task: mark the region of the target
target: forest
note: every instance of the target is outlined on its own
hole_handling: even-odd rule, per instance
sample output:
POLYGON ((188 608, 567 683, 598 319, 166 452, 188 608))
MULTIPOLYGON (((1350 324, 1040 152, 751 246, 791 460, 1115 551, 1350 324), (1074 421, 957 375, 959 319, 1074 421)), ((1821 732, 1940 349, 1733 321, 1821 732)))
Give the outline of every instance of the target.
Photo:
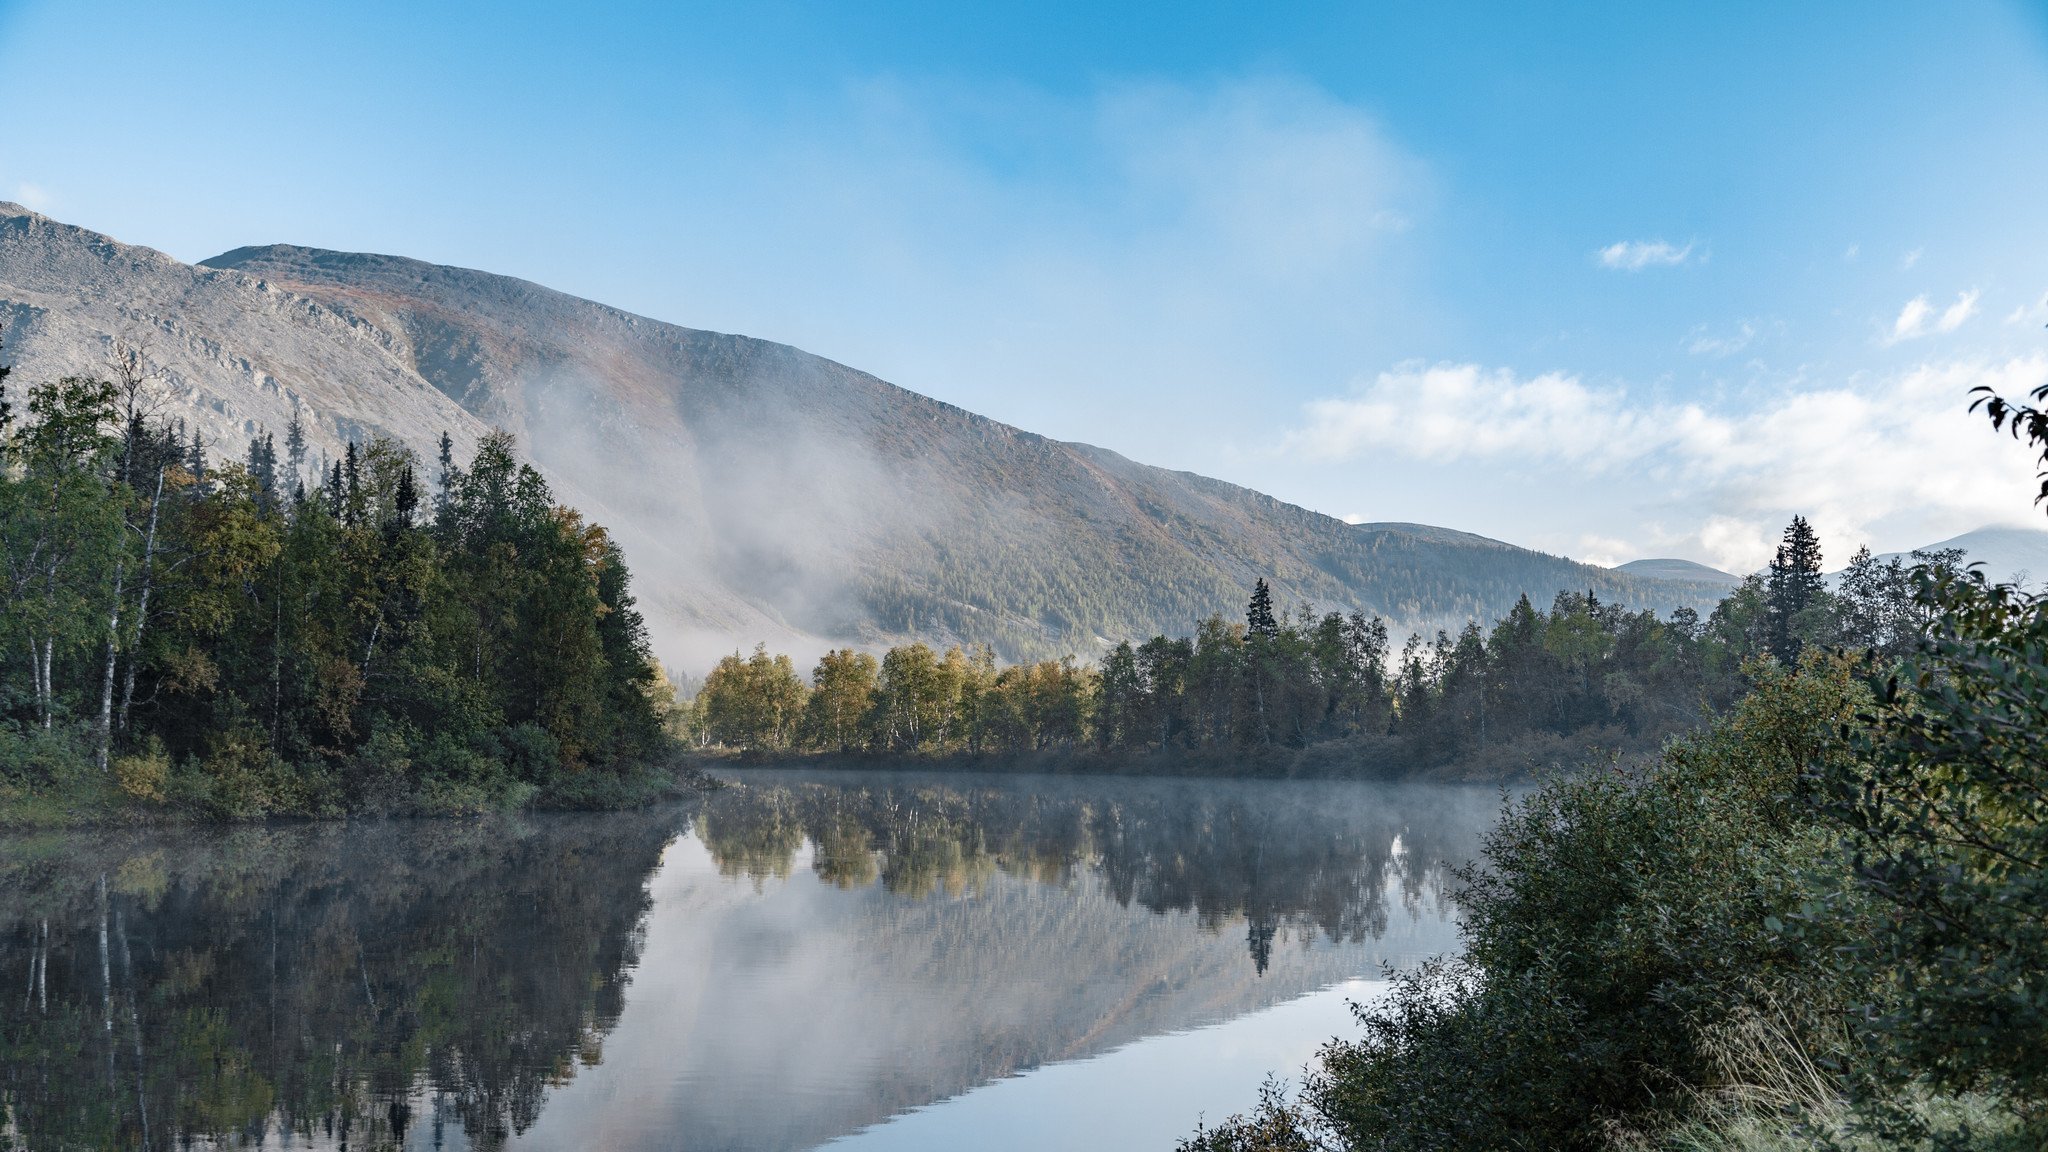
POLYGON ((624 562, 605 530, 558 503, 506 434, 488 435, 460 465, 445 434, 431 478, 410 450, 385 438, 349 443, 341 460, 313 462, 296 415, 280 446, 268 432, 250 441, 241 457, 217 459, 199 437, 156 415, 155 382, 139 355, 116 359, 107 379, 77 377, 33 385, 17 413, 0 372, 0 797, 8 820, 56 822, 105 810, 185 812, 204 817, 464 810, 539 802, 570 806, 619 803, 661 785, 651 769, 673 746, 664 728, 667 688, 651 656, 624 562))
MULTIPOLYGON (((2048 596, 1933 556, 1905 571, 1911 596, 1866 598, 1869 563, 1830 590, 1812 581, 1803 607, 1771 601, 1807 547, 1795 524, 1769 576, 1714 614, 1725 625, 1745 613, 1766 645, 1737 669, 1748 689, 1728 710, 1643 763, 1555 777, 1512 803, 1459 883, 1462 951, 1392 976, 1389 995, 1353 1006, 1357 1029, 1328 1043, 1294 1083, 1268 1082, 1259 1107, 1188 1136, 1182 1152, 1413 1152, 1476 1149, 1762 1152, 1780 1149, 2036 1150, 2048 1143, 2048 797, 2048 596)), ((2048 495, 2048 384, 2016 404, 1980 388, 1974 407, 2039 453, 2041 501, 2048 495)))
MULTIPOLYGON (((1705 619, 1684 608, 1664 619, 1583 593, 1561 593, 1545 610, 1525 597, 1488 629, 1471 622, 1458 634, 1412 635, 1395 651, 1385 620, 1356 613, 1277 612, 1264 580, 1255 582, 1242 623, 1212 616, 1193 636, 1118 643, 1095 665, 1067 659, 999 667, 991 650, 907 644, 875 656, 848 648, 826 653, 805 678, 790 658, 760 648, 721 659, 683 711, 680 724, 696 745, 740 751, 755 760, 864 753, 1105 770, 1186 770, 1210 763, 1231 772, 1509 777, 1607 752, 1646 751, 1731 705, 1748 689, 1744 663, 1767 654, 1789 664, 1808 646, 1850 646, 1897 655, 1906 651, 1930 624, 1905 560, 1876 561, 1865 549, 1830 583, 1816 535, 1804 519, 1795 517, 1770 568, 1746 580, 1705 619)), ((1959 553, 1920 553, 1914 563, 1954 567, 1959 553)))

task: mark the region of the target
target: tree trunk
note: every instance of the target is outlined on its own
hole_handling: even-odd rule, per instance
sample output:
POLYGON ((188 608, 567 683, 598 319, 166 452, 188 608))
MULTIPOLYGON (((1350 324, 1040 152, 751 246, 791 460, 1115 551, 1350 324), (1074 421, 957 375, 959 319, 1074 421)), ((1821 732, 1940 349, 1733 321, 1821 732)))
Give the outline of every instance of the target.
POLYGON ((281 749, 281 680, 284 583, 281 575, 274 590, 275 604, 273 639, 272 697, 271 735, 273 752, 281 749))
POLYGON ((52 666, 54 642, 54 636, 46 634, 41 655, 40 686, 42 717, 42 725, 46 731, 53 727, 53 698, 54 694, 52 666))
POLYGON ((109 1090, 117 1085, 115 1070, 115 1053, 113 1035, 110 958, 109 953, 109 900, 106 875, 101 873, 98 884, 99 924, 98 940, 102 985, 103 1028, 107 1067, 107 1079, 109 1090))
POLYGON ((107 633, 98 726, 97 766, 104 774, 110 770, 114 689, 121 609, 124 592, 125 563, 117 558, 114 577, 112 604, 109 614, 109 629, 107 633))
POLYGON ((121 732, 127 730, 134 689, 137 660, 136 655, 140 650, 142 636, 147 624, 149 602, 153 585, 153 564, 161 498, 166 468, 160 466, 151 505, 149 524, 146 535, 133 649, 125 671, 122 698, 119 710, 118 723, 121 732))
POLYGON ((43 687, 39 644, 33 632, 31 632, 29 638, 30 665, 32 684, 38 719, 42 716, 45 695, 43 687))
POLYGON ((128 936, 121 913, 116 909, 115 921, 125 982, 128 988, 128 1012, 135 1067, 135 1092, 142 1137, 141 1147, 147 1152, 152 1146, 146 1091, 146 1060, 139 1020, 138 998, 128 936))

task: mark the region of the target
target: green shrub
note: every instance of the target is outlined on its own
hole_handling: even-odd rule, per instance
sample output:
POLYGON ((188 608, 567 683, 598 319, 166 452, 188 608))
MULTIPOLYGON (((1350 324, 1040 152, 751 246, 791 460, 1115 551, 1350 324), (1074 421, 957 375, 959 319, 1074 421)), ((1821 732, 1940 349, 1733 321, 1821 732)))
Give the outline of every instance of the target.
MULTIPOLYGON (((1869 1055, 1863 1087, 1874 1101, 1923 1086, 1948 1094, 1991 1091, 2031 1119, 2025 1131, 2048 1144, 2048 600, 1984 581, 1980 574, 1934 571, 1923 580, 1922 601, 1938 615, 1933 636, 1907 664, 1907 684, 1891 684, 1870 724, 1856 736, 1860 756, 1817 773, 1826 813, 1847 830, 1844 851, 1864 925, 1843 956, 1881 994, 1860 1003, 1856 1018, 1869 1055)), ((1845 915, 1839 900, 1816 907, 1813 921, 1845 915)), ((1906 1139, 1923 1127, 1904 1115, 1890 1130, 1906 1139)))
POLYGON ((1845 757, 1840 730, 1868 700, 1843 664, 1811 656, 1795 674, 1767 662, 1749 668, 1755 689, 1728 718, 1706 732, 1674 742, 1655 765, 1639 773, 1611 769, 1553 781, 1508 810, 1463 889, 1467 956, 1398 975, 1388 1000, 1358 1008, 1363 1038, 1329 1044, 1305 1084, 1300 1102, 1203 1133, 1189 1148, 1223 1148, 1252 1130, 1283 1131, 1338 1147, 1381 1150, 1603 1149, 1624 1131, 1656 1129, 1690 1116, 1723 1072, 1701 1037, 1756 1005, 1793 1005, 1795 1031, 1825 1044, 1839 1034, 1839 1009, 1856 996, 1827 958, 1827 940, 1779 932, 1783 920, 1816 900, 1811 885, 1833 842, 1799 792, 1804 770, 1845 757))

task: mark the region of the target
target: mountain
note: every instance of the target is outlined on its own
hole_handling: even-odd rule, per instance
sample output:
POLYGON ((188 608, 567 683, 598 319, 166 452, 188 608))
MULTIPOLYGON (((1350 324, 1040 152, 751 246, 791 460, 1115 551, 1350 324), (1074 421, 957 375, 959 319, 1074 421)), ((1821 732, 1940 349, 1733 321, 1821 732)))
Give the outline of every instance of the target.
POLYGON ((1523 592, 1541 604, 1566 588, 1660 611, 1715 602, 1722 584, 1609 570, 1446 529, 1406 524, 1352 525, 1219 480, 1139 464, 1102 448, 1047 439, 973 414, 786 345, 658 322, 509 277, 400 258, 276 245, 238 249, 193 266, 11 205, 0 205, 0 324, 23 381, 100 370, 116 338, 146 346, 166 377, 166 413, 186 420, 224 455, 240 455, 252 434, 281 433, 295 407, 307 423, 314 452, 338 457, 348 439, 389 435, 428 457, 445 429, 462 456, 491 425, 512 431, 564 500, 610 528, 625 550, 660 653, 691 668, 756 639, 803 654, 835 642, 876 646, 908 637, 989 642, 1007 657, 1096 652, 1105 641, 1189 630, 1209 613, 1239 614, 1253 579, 1268 578, 1280 603, 1384 614, 1399 632, 1496 618, 1523 592))
MULTIPOLYGON (((2014 527, 1987 526, 1919 549, 1924 552, 1954 548, 1963 550, 1965 563, 1981 563, 1987 576, 1993 581, 2004 582, 2019 580, 2036 587, 2048 578, 2048 530, 2014 527)), ((1878 557, 1881 561, 1898 557, 1910 563, 1910 553, 1888 553, 1878 557)))
POLYGON ((1725 587, 1733 587, 1741 583, 1742 577, 1692 561, 1674 558, 1655 558, 1635 560, 1615 567, 1614 571, 1651 579, 1709 584, 1725 587))

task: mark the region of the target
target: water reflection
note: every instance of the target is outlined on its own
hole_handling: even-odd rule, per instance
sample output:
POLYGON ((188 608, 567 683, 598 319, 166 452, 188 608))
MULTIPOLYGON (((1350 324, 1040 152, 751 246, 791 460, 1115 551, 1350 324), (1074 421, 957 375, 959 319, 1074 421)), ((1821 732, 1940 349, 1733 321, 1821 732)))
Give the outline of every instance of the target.
POLYGON ((1469 858, 1498 797, 1483 792, 1351 785, 1042 780, 997 782, 757 773, 698 806, 656 812, 457 824, 432 822, 0 839, 0 1146, 159 1148, 190 1142, 331 1147, 805 1148, 1022 1069, 1233 1016, 1450 945, 1445 864, 1469 858))
POLYGON ((191 1137, 247 1143, 277 1129, 363 1148, 392 1146, 409 1128, 420 1081, 436 1088, 438 1123, 454 1123, 484 1147, 533 1122, 549 1089, 574 1063, 593 1064, 618 1013, 647 903, 644 882, 674 830, 674 819, 638 815, 552 825, 408 823, 307 827, 211 834, 43 837, 9 842, 0 858, 0 963, 6 994, 0 1022, 0 1092, 15 1141, 30 1147, 167 1147, 191 1137))
POLYGON ((758 773, 751 785, 720 797, 705 809, 697 830, 724 876, 787 879, 800 849, 809 844, 814 873, 843 890, 879 882, 887 892, 910 897, 981 890, 995 873, 1066 887, 1082 872, 1094 872, 1117 903, 1158 912, 1194 912, 1207 930, 1243 921, 1250 958, 1262 974, 1281 931, 1321 930, 1330 940, 1358 943, 1385 933, 1390 897, 1412 913, 1445 900, 1443 860, 1467 860, 1475 853, 1473 807, 1491 815, 1498 797, 1474 791, 1293 783, 1032 780, 972 787, 908 774, 857 779, 758 773))

